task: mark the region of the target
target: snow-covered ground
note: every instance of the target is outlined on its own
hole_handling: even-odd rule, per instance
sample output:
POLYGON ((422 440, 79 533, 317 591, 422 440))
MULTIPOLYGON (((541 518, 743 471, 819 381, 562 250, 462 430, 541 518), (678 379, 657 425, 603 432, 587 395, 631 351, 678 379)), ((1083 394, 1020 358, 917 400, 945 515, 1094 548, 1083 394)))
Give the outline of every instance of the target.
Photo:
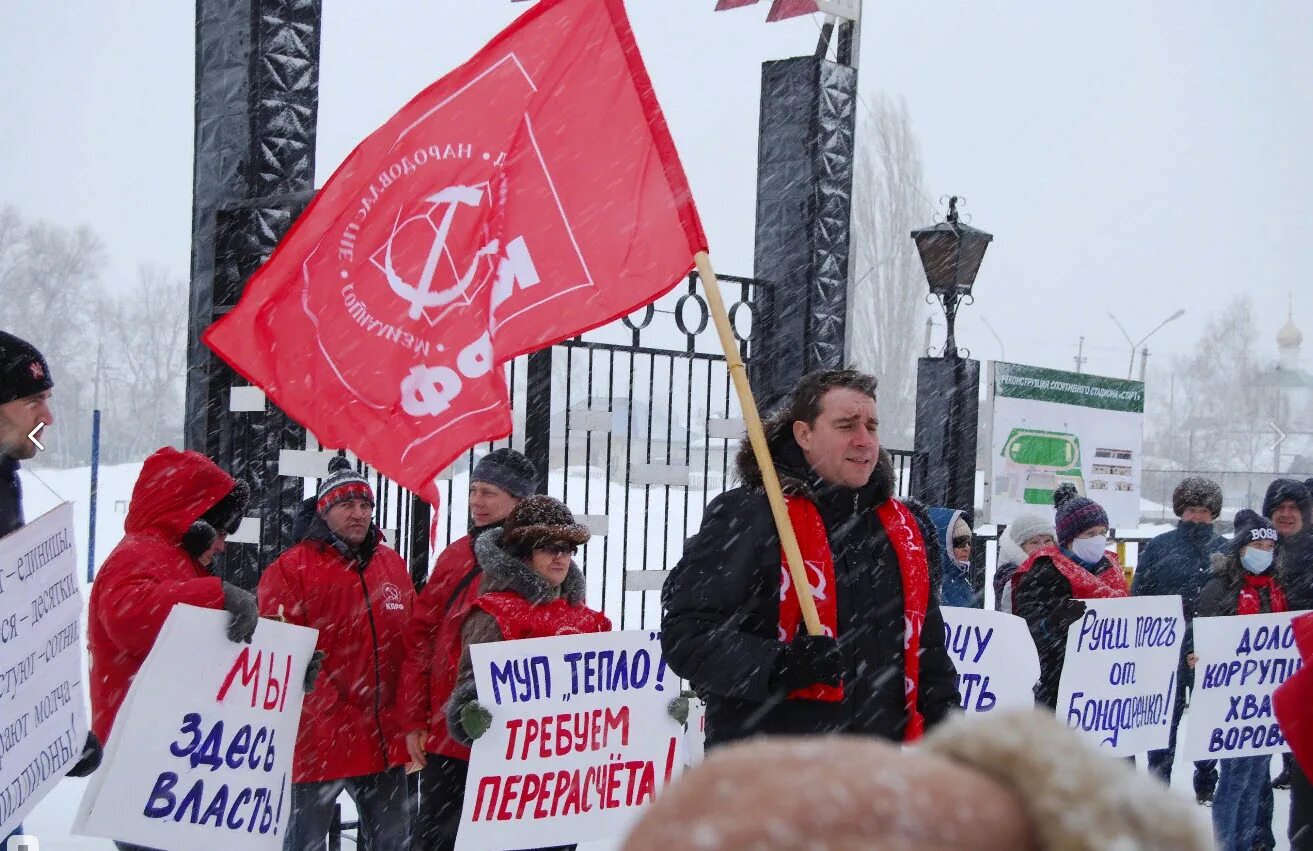
MULTIPOLYGON (((589 595, 618 616, 622 597, 626 597, 625 625, 630 628, 659 621, 659 594, 624 591, 623 571, 629 569, 667 570, 678 557, 678 552, 643 548, 644 532, 652 523, 670 524, 672 547, 697 528, 701 519, 701 500, 673 500, 667 517, 664 496, 642 488, 592 482, 585 502, 582 473, 571 470, 567 495, 572 508, 579 514, 606 515, 609 534, 590 542, 589 557, 598 568, 589 571, 589 595), (603 593, 602 573, 608 577, 603 593)), ((26 510, 29 520, 67 500, 74 503, 78 551, 85 566, 89 515, 89 468, 61 470, 21 470, 26 510)), ((25 831, 40 838, 42 851, 112 851, 114 846, 108 840, 71 835, 70 828, 87 781, 67 778, 33 812, 24 823, 25 831)), ((100 468, 95 556, 98 565, 122 536, 127 504, 141 464, 127 464, 100 468)), ((1275 822, 1279 848, 1289 848, 1283 834, 1288 816, 1289 792, 1277 791, 1275 822)), ((1191 797, 1191 764, 1178 761, 1172 786, 1191 797)), ((579 845, 586 851, 604 851, 618 846, 618 839, 579 845)), ((464 484, 456 488, 451 510, 464 511, 464 484)), ((556 494, 566 482, 554 471, 551 486, 556 494)), ((345 815, 352 817, 350 802, 343 796, 345 815)), ((85 569, 81 574, 86 598, 85 569)), ((1153 535, 1151 526, 1142 531, 1153 535)), ((1273 760, 1274 773, 1280 760, 1273 760)))

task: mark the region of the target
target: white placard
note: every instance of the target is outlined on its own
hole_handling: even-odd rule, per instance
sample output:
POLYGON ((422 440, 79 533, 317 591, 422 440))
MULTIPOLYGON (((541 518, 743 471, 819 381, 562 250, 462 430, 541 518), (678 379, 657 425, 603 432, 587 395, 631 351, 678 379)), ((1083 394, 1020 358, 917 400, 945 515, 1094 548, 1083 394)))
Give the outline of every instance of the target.
POLYGON ((659 632, 627 631, 473 645, 470 649, 480 703, 493 714, 492 726, 473 746, 457 849, 530 848, 569 844, 623 834, 627 826, 682 769, 684 730, 668 715, 667 704, 679 694, 679 679, 667 670, 661 656, 659 632))
POLYGON ((1168 746, 1184 623, 1179 595, 1087 600, 1087 612, 1069 628, 1064 666, 1060 681, 1057 706, 1057 718, 1086 735, 1090 742, 1117 755, 1131 755, 1168 746))
POLYGON ((234 848, 270 851, 281 849, 291 807, 291 769, 304 692, 304 674, 317 639, 318 631, 262 618, 250 644, 233 643, 226 638, 228 612, 177 604, 171 611, 118 712, 102 764, 86 790, 73 828, 77 832, 160 848, 185 848, 189 851, 229 851, 234 848))
POLYGON ((1027 708, 1034 705, 1034 686, 1039 678, 1040 668, 1038 654, 1026 623, 1022 618, 997 611, 947 606, 941 608, 945 626, 945 644, 957 673, 957 682, 964 712, 983 713, 1001 709, 1027 708))
POLYGON ((1306 612, 1289 612, 1276 614, 1195 618, 1193 627, 1196 663, 1189 724, 1181 758, 1195 760, 1218 759, 1275 754, 1290 750, 1272 711, 1271 692, 1303 665, 1290 621, 1306 612))
POLYGON ((80 758, 87 735, 82 679, 80 617, 82 607, 71 503, 64 503, 0 540, 0 837, 7 836, 80 758))

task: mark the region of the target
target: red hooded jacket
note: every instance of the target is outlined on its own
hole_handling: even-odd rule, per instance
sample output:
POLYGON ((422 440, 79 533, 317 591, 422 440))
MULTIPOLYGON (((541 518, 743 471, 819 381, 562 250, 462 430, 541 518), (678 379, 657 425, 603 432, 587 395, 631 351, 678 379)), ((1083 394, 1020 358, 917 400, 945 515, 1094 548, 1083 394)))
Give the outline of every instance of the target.
POLYGON ((326 654, 315 687, 304 699, 293 766, 293 783, 317 782, 377 773, 407 762, 403 728, 397 709, 397 689, 404 652, 403 629, 414 603, 414 587, 402 557, 383 543, 381 534, 371 525, 372 542, 363 548, 372 551, 362 569, 359 558, 346 558, 320 518, 315 517, 305 538, 278 557, 262 574, 257 596, 262 615, 319 630, 317 648, 326 654))
POLYGON ((401 707, 404 731, 427 730, 426 752, 464 760, 469 760, 470 750, 452 738, 447 727, 444 708, 456 685, 461 645, 460 629, 463 618, 479 592, 481 573, 474 554, 472 537, 467 536, 452 543, 439 555, 427 583, 416 599, 414 613, 406 630, 406 652, 402 677, 401 707))
POLYGON ((200 453, 164 447, 146 459, 134 488, 124 526, 125 535, 104 562, 92 583, 88 616, 92 729, 102 742, 108 742, 114 719, 132 681, 149 652, 173 606, 179 603, 220 610, 225 605, 221 579, 212 575, 183 549, 180 542, 189 527, 235 487, 234 479, 200 453))

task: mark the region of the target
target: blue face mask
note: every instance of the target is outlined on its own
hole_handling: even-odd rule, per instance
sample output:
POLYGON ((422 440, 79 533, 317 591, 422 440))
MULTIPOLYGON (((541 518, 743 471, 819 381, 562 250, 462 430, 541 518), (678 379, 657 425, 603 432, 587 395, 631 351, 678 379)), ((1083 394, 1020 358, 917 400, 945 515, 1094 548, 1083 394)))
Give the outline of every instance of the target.
POLYGON ((1241 565, 1252 574, 1262 574, 1271 567, 1274 559, 1273 551, 1260 550, 1253 547, 1246 547, 1241 554, 1241 565))

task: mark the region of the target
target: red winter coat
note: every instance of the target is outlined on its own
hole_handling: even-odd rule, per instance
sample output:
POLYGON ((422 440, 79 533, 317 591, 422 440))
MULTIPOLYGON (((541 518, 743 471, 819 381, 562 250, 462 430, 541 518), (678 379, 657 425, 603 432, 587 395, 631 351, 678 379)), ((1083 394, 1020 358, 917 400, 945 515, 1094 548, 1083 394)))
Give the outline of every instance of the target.
POLYGON ((125 535, 103 563, 92 584, 88 615, 92 728, 101 741, 107 743, 119 707, 173 606, 180 603, 222 610, 224 603, 222 584, 182 548, 181 540, 188 527, 233 489, 235 481, 204 455, 165 447, 147 458, 135 485, 124 525, 125 535))
POLYGON ((461 619, 479 592, 481 572, 474 555, 473 537, 467 536, 450 544, 438 557, 427 584, 417 597, 411 619, 406 628, 406 655, 403 663, 400 707, 404 731, 427 730, 426 752, 464 760, 469 760, 470 749, 454 740, 449 733, 443 708, 455 688, 461 645, 460 631, 461 619))
POLYGON ((383 543, 381 534, 371 526, 372 540, 363 549, 371 552, 361 570, 359 558, 347 559, 321 520, 317 516, 305 538, 282 554, 263 572, 257 595, 261 614, 319 630, 317 648, 326 654, 314 689, 304 698, 293 766, 293 782, 305 783, 375 774, 406 762, 404 732, 397 708, 397 689, 404 652, 403 630, 414 601, 414 590, 406 565, 398 554, 383 543))

